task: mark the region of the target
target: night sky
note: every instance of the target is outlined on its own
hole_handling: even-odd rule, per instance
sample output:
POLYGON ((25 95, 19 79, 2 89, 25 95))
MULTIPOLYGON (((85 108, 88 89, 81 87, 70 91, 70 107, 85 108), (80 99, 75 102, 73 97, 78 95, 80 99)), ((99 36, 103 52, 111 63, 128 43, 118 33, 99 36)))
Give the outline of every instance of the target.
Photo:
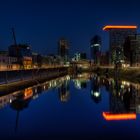
POLYGON ((5 1, 0 0, 0 50, 7 50, 8 46, 13 43, 11 28, 14 27, 15 29, 18 44, 19 43, 27 43, 31 45, 33 51, 45 54, 57 53, 57 43, 60 37, 64 37, 71 42, 70 55, 78 51, 81 52, 86 52, 89 56, 90 52, 89 42, 92 37, 97 34, 102 37, 102 50, 107 50, 108 46, 108 33, 103 31, 102 32, 102 27, 107 24, 134 25, 138 25, 139 27, 140 21, 140 2, 135 0, 129 2, 129 1, 118 0, 114 1, 106 0, 107 1, 101 0, 77 0, 18 0, 3 0, 5 1))

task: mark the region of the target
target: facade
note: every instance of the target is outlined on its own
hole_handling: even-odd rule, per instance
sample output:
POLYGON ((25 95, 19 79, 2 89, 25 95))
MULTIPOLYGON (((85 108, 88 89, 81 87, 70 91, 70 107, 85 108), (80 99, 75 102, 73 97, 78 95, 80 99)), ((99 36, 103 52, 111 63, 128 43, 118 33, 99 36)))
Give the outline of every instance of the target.
POLYGON ((29 46, 25 44, 20 44, 18 45, 11 45, 9 48, 9 56, 13 57, 17 57, 18 58, 18 62, 21 66, 22 69, 28 69, 32 68, 32 55, 31 51, 30 46, 29 46))
POLYGON ((91 56, 91 58, 94 62, 94 64, 99 65, 100 65, 100 61, 101 49, 101 37, 97 35, 93 37, 90 42, 91 56))
POLYGON ((108 66, 109 64, 109 52, 108 51, 103 53, 102 51, 100 58, 100 65, 103 66, 108 66))
POLYGON ((32 55, 32 67, 34 68, 38 68, 42 67, 44 58, 43 56, 37 53, 33 52, 32 55))
POLYGON ((109 40, 110 45, 109 43, 110 59, 110 64, 115 64, 121 62, 125 61, 124 60, 124 56, 123 45, 125 41, 125 38, 130 35, 135 35, 136 33, 137 26, 105 26, 103 29, 103 30, 108 31, 109 31, 109 36, 110 42, 109 40))
POLYGON ((66 63, 67 60, 68 62, 69 52, 69 44, 68 40, 67 40, 63 38, 59 40, 58 45, 58 55, 62 57, 66 63))
POLYGON ((124 51, 124 55, 126 64, 129 64, 131 66, 140 66, 140 34, 137 34, 133 35, 129 35, 125 40, 124 46, 123 47, 124 51))
POLYGON ((20 66, 19 65, 17 62, 17 57, 12 57, 4 55, 0 55, 0 71, 13 70, 18 70, 20 66))
POLYGON ((32 64, 33 68, 38 68, 38 53, 32 52, 32 64))
POLYGON ((41 67, 45 68, 49 67, 58 66, 59 65, 60 66, 64 64, 64 62, 62 58, 63 57, 61 57, 57 55, 50 55, 46 56, 41 56, 41 67))

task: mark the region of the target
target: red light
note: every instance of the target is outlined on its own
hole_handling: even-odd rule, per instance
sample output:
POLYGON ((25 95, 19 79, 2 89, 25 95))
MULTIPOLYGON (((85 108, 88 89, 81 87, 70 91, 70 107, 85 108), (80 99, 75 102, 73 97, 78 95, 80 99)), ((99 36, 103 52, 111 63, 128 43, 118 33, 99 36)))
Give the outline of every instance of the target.
POLYGON ((120 25, 122 26, 118 25, 108 25, 104 27, 103 26, 103 30, 116 29, 137 29, 137 26, 130 26, 120 25))
POLYGON ((126 114, 128 113, 120 114, 114 114, 107 112, 103 112, 103 114, 102 114, 105 120, 109 121, 114 120, 135 120, 136 118, 136 114, 134 113, 130 113, 126 114))

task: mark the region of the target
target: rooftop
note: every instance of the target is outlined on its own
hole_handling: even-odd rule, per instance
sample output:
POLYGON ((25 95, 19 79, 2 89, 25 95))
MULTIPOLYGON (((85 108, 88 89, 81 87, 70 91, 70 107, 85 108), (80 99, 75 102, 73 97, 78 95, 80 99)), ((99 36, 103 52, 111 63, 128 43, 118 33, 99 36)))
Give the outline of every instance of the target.
POLYGON ((137 29, 138 27, 137 26, 127 25, 106 25, 108 26, 104 26, 103 29, 104 30, 106 31, 112 29, 137 29))

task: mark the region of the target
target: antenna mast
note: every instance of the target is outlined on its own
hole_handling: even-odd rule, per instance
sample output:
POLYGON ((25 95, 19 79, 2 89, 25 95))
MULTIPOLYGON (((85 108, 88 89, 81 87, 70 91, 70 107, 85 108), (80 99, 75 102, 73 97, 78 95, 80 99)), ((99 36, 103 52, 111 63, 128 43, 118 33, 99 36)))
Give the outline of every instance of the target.
POLYGON ((17 44, 15 32, 14 28, 12 28, 12 33, 14 41, 14 45, 17 46, 17 44))

